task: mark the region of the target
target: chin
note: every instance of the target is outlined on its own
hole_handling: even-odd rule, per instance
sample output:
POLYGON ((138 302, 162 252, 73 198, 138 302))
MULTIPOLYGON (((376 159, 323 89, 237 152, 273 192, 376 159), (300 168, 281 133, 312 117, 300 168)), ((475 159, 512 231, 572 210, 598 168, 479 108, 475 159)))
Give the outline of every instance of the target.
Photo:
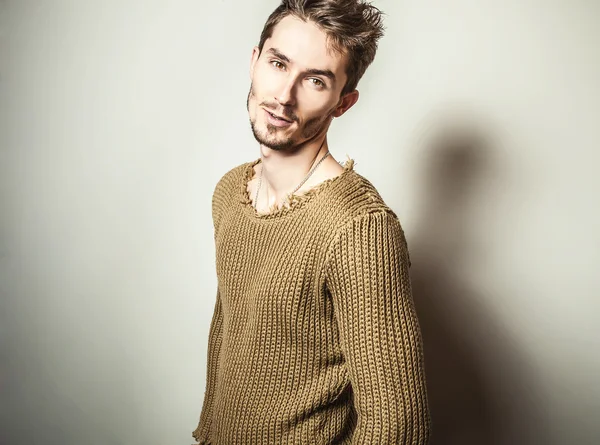
POLYGON ((251 126, 253 134, 256 140, 261 144, 276 151, 281 151, 286 150, 295 146, 296 142, 291 135, 285 136, 286 130, 276 130, 272 133, 266 123, 261 123, 257 126, 251 122, 251 126))
POLYGON ((295 146, 295 142, 292 138, 270 137, 269 136, 265 137, 264 133, 257 135, 255 135, 256 140, 261 144, 276 151, 282 151, 287 150, 295 146))
POLYGON ((284 151, 289 149, 295 146, 295 142, 291 139, 287 138, 283 139, 276 138, 278 139, 268 138, 261 138, 259 141, 261 144, 275 151, 284 151))

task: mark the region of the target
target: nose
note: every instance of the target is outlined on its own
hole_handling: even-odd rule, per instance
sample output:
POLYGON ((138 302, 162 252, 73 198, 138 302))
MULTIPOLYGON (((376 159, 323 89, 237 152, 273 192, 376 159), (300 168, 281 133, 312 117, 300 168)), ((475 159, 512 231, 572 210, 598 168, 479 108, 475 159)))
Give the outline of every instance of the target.
POLYGON ((281 85, 278 93, 275 99, 283 106, 291 106, 295 104, 295 81, 292 76, 290 76, 284 80, 283 85, 281 85))

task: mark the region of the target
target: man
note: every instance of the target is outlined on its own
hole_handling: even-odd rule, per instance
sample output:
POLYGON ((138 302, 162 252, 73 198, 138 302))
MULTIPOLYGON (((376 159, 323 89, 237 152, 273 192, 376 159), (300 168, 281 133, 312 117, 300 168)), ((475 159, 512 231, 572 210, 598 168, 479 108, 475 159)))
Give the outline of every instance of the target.
POLYGON ((354 170, 351 158, 342 167, 329 153, 326 134, 333 118, 341 116, 359 100, 356 85, 375 55, 378 40, 382 35, 381 12, 360 0, 284 0, 267 20, 258 46, 253 49, 250 67, 251 85, 247 103, 252 131, 260 147, 260 158, 232 169, 217 182, 212 201, 218 286, 209 339, 206 389, 199 424, 192 436, 201 444, 221 445, 250 444, 425 444, 429 438, 430 421, 425 382, 421 334, 411 295, 408 252, 402 228, 394 212, 387 207, 372 184, 354 170))

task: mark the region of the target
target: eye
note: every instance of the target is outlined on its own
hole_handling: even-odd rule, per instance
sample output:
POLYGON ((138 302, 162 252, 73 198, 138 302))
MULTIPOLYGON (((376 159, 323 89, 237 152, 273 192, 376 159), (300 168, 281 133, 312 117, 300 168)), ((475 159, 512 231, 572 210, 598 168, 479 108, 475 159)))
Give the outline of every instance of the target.
POLYGON ((325 83, 319 79, 317 78, 310 78, 309 80, 317 87, 321 88, 325 87, 325 83))
POLYGON ((277 60, 273 60, 270 62, 275 68, 280 69, 281 69, 285 68, 284 64, 277 60))

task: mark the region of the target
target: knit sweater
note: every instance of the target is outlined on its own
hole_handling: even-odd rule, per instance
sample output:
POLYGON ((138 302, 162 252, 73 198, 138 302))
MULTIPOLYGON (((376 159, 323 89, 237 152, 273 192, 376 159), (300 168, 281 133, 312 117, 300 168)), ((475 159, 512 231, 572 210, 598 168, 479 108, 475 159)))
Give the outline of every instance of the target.
POLYGON ((214 191, 212 205, 218 286, 208 341, 206 388, 198 426, 192 435, 201 445, 260 445, 265 444, 340 445, 427 444, 429 435, 430 421, 425 379, 422 337, 411 293, 407 244, 398 217, 384 202, 372 184, 354 170, 354 160, 347 159, 343 172, 288 200, 288 205, 267 214, 256 212, 246 186, 253 177, 257 160, 234 167, 220 179, 214 191))

